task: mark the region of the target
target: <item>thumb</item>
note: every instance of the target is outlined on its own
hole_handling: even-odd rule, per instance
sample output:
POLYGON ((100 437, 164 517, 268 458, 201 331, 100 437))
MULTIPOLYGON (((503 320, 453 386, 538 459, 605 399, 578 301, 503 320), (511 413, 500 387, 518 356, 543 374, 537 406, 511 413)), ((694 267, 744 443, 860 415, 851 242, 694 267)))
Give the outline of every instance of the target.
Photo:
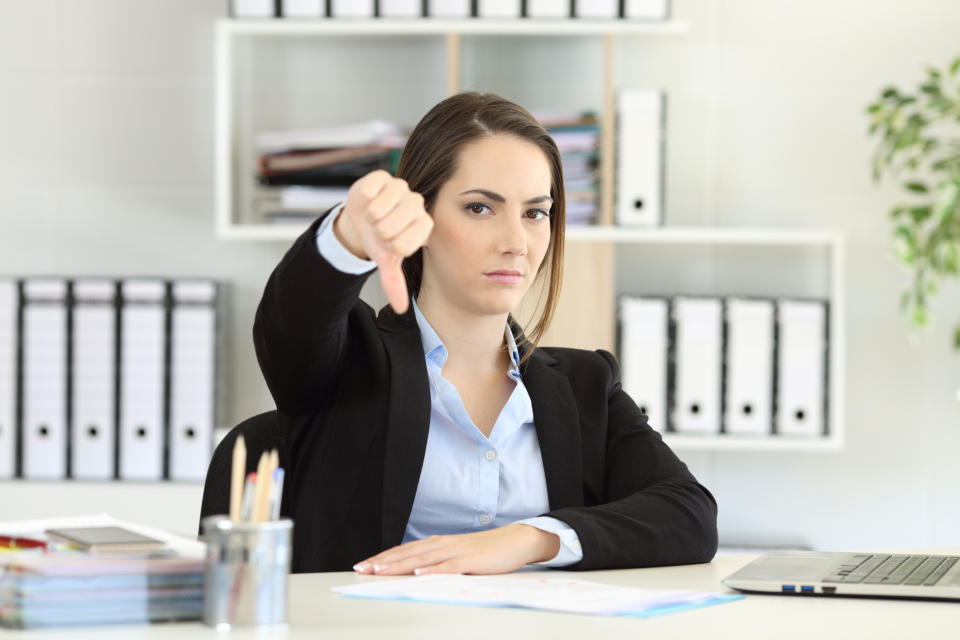
POLYGON ((379 275, 382 288, 391 306, 397 314, 406 313, 409 305, 409 294, 401 267, 402 258, 396 255, 387 257, 379 263, 379 275))

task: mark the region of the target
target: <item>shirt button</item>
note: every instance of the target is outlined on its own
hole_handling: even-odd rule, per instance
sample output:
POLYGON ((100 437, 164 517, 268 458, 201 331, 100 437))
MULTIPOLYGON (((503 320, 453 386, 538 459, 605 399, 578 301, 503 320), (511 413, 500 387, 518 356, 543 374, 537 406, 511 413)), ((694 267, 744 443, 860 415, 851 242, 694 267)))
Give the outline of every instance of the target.
POLYGON ((483 514, 479 516, 479 522, 484 525, 485 525, 489 524, 491 520, 490 516, 486 514, 483 514))
POLYGON ((489 461, 493 461, 496 457, 496 452, 493 450, 488 450, 484 455, 485 458, 489 461))

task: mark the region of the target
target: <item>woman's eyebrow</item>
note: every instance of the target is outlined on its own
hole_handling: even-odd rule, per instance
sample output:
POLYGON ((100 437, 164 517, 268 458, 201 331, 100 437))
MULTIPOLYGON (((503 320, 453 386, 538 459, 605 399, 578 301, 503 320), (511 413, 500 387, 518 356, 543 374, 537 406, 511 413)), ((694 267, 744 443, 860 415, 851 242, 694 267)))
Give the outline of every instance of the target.
MULTIPOLYGON (((465 195, 473 193, 478 193, 490 199, 501 203, 505 203, 505 198, 497 193, 483 189, 471 189, 459 194, 461 195, 465 195)), ((553 202, 552 198, 548 196, 539 196, 526 200, 523 204, 532 204, 544 202, 553 202)))

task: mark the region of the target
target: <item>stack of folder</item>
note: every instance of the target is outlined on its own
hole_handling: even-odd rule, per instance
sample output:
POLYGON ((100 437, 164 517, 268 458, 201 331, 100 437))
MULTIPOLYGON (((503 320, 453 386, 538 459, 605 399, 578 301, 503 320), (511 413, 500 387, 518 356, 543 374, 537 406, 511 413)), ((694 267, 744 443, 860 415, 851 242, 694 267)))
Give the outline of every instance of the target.
POLYGON ((216 281, 199 278, 168 280, 157 278, 80 278, 31 277, 19 279, 0 278, 0 479, 19 477, 28 479, 141 480, 203 481, 212 451, 218 401, 217 370, 220 339, 217 320, 224 287, 216 281))
MULTIPOLYGON (((146 554, 91 553, 78 551, 28 549, 21 551, 0 553, 0 627, 24 629, 86 625, 129 624, 201 619, 203 610, 205 549, 202 543, 118 521, 106 515, 35 522, 41 529, 52 524, 89 525, 93 523, 104 525, 120 525, 162 538, 167 545, 163 551, 146 554)), ((10 523, 14 530, 23 530, 19 523, 10 523)), ((8 532, 9 526, 0 524, 0 532, 8 532)))
POLYGON ((17 558, 6 563, 0 583, 0 626, 22 629, 84 625, 129 624, 198 619, 202 616, 204 568, 203 560, 175 557, 108 557, 72 552, 17 554, 17 558))
POLYGON ((258 156, 258 179, 261 185, 269 188, 272 193, 264 212, 272 222, 299 221, 311 217, 345 200, 350 186, 366 174, 379 169, 395 174, 406 137, 396 125, 383 121, 376 120, 363 123, 319 129, 263 133, 257 137, 258 156))
POLYGON ((675 296, 671 298, 625 295, 619 301, 620 359, 623 369, 623 388, 635 401, 657 430, 692 435, 719 435, 747 438, 818 438, 828 436, 830 336, 828 300, 809 299, 675 296))
POLYGON ((539 112, 534 114, 555 140, 561 154, 565 187, 566 211, 566 224, 571 225, 593 224, 599 211, 599 128, 595 114, 588 112, 539 112))
POLYGON ((231 16, 238 18, 269 18, 276 17, 300 19, 337 18, 353 19, 360 18, 467 18, 472 17, 502 19, 517 18, 558 19, 562 18, 664 20, 669 16, 669 0, 230 0, 231 16))

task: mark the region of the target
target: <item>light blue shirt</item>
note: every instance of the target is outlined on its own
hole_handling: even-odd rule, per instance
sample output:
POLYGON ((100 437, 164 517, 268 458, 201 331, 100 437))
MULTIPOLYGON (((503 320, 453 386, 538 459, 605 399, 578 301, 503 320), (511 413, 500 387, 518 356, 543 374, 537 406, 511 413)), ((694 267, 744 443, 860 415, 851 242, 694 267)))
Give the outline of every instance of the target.
MULTIPOLYGON (((541 453, 533 419, 532 405, 518 368, 519 354, 508 324, 505 329, 505 338, 511 354, 511 367, 507 375, 515 384, 512 394, 501 411, 488 438, 474 425, 465 408, 456 387, 441 375, 448 355, 446 348, 417 305, 411 299, 424 350, 431 394, 431 415, 427 442, 419 483, 403 541, 407 542, 433 535, 458 534, 482 531, 514 523, 526 524, 557 535, 562 543, 557 556, 539 565, 557 567, 578 563, 583 557, 577 533, 567 524, 554 518, 536 515, 550 510, 541 453)), ((322 256, 335 267, 346 273, 363 274, 376 267, 375 262, 357 258, 339 242, 332 230, 332 224, 343 208, 340 204, 323 222, 317 232, 317 246, 322 256)))

